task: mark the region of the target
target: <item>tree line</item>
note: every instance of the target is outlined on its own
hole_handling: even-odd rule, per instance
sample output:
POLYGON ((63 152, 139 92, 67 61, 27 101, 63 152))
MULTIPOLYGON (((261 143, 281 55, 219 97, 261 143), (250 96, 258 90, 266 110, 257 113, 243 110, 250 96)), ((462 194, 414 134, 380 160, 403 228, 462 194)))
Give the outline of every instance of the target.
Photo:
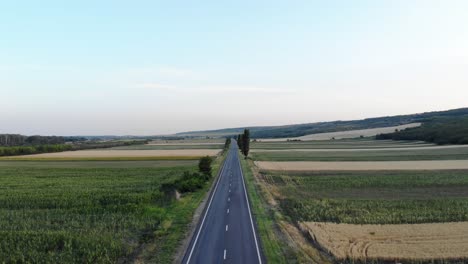
POLYGON ((243 134, 239 134, 237 137, 237 143, 239 148, 244 156, 247 157, 249 153, 250 147, 250 130, 245 128, 243 134))
POLYGON ((16 146, 0 147, 0 156, 10 156, 25 155, 45 153, 49 153, 67 151, 72 151, 89 149, 108 148, 123 146, 135 145, 144 144, 148 141, 135 140, 133 141, 121 141, 99 142, 92 142, 77 144, 50 144, 36 145, 16 146))

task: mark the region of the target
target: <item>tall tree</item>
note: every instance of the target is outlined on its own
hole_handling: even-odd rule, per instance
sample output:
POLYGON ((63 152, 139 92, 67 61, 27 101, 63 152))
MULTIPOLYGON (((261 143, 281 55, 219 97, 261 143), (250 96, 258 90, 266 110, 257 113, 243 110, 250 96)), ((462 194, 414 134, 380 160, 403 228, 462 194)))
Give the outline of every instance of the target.
POLYGON ((243 145, 242 151, 245 157, 247 157, 249 153, 250 145, 250 133, 249 129, 245 129, 242 138, 242 147, 243 145))
POLYGON ((241 151, 242 153, 243 151, 243 140, 242 136, 244 135, 240 134, 238 136, 237 142, 238 146, 241 151))

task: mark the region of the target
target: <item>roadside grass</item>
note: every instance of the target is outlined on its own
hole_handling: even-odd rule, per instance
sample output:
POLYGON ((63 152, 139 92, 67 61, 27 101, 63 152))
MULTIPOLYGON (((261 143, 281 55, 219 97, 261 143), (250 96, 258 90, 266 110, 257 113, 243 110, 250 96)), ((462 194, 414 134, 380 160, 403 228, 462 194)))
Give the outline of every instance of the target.
POLYGON ((251 205, 252 214, 254 215, 257 225, 257 230, 259 234, 264 255, 268 263, 293 263, 298 261, 294 259, 292 250, 278 238, 274 231, 278 229, 276 222, 274 212, 268 208, 268 204, 263 195, 259 185, 255 181, 253 173, 251 169, 252 164, 249 164, 249 161, 244 159, 240 156, 242 169, 251 205))
POLYGON ((461 160, 468 159, 468 147, 461 147, 459 148, 437 149, 403 150, 395 151, 378 150, 366 151, 348 151, 344 152, 336 151, 323 151, 319 152, 307 151, 292 151, 270 152, 253 152, 252 155, 253 159, 260 161, 401 161, 424 160, 461 160))
MULTIPOLYGON (((175 160, 171 167, 120 167, 108 162, 100 165, 95 160, 89 168, 84 161, 69 162, 60 161, 55 168, 50 161, 41 161, 29 166, 24 166, 27 162, 2 161, 0 167, 0 238, 0 262, 13 263, 17 262, 104 263, 131 262, 136 260, 145 262, 166 263, 172 262, 176 248, 188 229, 193 213, 200 203, 209 188, 208 184, 197 192, 185 194, 178 200, 161 192, 159 188, 161 184, 175 180, 181 177, 184 171, 196 171, 196 161, 181 165, 175 160), (63 166, 72 162, 76 167, 63 166), (40 163, 51 167, 39 167, 40 163)), ((214 171, 218 171, 221 157, 214 163, 214 171)))
POLYGON ((283 212, 294 222, 301 221, 326 222, 358 224, 389 224, 447 222, 468 221, 468 170, 455 170, 453 171, 415 171, 371 172, 367 171, 337 172, 316 172, 288 174, 269 172, 262 172, 262 177, 278 194, 277 199, 283 212))

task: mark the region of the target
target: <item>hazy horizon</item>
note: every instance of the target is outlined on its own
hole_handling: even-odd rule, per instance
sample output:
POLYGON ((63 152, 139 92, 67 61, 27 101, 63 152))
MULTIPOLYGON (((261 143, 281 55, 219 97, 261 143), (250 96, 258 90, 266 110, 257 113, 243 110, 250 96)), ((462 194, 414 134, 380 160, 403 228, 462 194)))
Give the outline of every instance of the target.
POLYGON ((0 133, 55 135, 158 135, 189 131, 218 129, 232 127, 282 125, 408 114, 467 107, 468 89, 468 22, 466 1, 399 1, 269 1, 264 3, 244 1, 225 3, 214 1, 193 2, 131 1, 81 1, 77 3, 63 3, 59 1, 30 1, 1 3, 0 12, 0 30, 2 34, 0 45, 0 93, 3 99, 0 105, 0 133))

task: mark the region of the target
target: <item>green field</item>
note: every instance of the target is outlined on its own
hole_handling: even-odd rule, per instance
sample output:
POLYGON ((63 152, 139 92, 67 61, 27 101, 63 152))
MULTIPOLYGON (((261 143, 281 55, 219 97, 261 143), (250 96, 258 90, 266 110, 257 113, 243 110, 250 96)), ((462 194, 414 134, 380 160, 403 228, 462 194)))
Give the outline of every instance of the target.
POLYGON ((262 172, 261 177, 277 195, 282 212, 294 221, 305 221, 328 222, 360 224, 394 224, 468 221, 468 171, 463 170, 453 171, 423 171, 367 172, 314 172, 291 174, 286 175, 272 172, 262 172))
POLYGON ((394 150, 348 151, 294 151, 260 152, 252 152, 252 158, 261 161, 394 161, 417 160, 459 160, 468 159, 468 147, 461 147, 457 148, 437 149, 394 150))
POLYGON ((149 161, 151 160, 129 161, 125 160, 121 161, 112 160, 106 161, 86 161, 76 160, 66 161, 68 160, 60 161, 49 161, 45 160, 41 161, 21 161, 9 160, 7 161, 0 161, 0 169, 4 167, 11 167, 34 168, 151 168, 184 167, 188 167, 191 169, 199 162, 196 160, 161 160, 149 161))
MULTIPOLYGON (((131 165, 127 162, 84 162, 80 161, 68 162, 25 162, 1 161, 0 169, 0 262, 13 263, 112 263, 120 261, 130 261, 137 256, 153 263, 170 263, 181 238, 183 237, 192 218, 192 214, 204 196, 208 187, 193 193, 186 194, 179 200, 169 197, 160 191, 161 184, 179 179, 184 171, 195 171, 196 167, 194 161, 149 162, 138 161, 131 165)), ((219 159, 214 169, 218 171, 219 159)))
POLYGON ((253 149, 351 149, 374 148, 402 148, 413 147, 428 146, 433 145, 424 142, 416 141, 386 141, 382 140, 380 141, 369 139, 344 139, 342 140, 331 140, 315 141, 285 142, 252 142, 251 147, 253 149))

